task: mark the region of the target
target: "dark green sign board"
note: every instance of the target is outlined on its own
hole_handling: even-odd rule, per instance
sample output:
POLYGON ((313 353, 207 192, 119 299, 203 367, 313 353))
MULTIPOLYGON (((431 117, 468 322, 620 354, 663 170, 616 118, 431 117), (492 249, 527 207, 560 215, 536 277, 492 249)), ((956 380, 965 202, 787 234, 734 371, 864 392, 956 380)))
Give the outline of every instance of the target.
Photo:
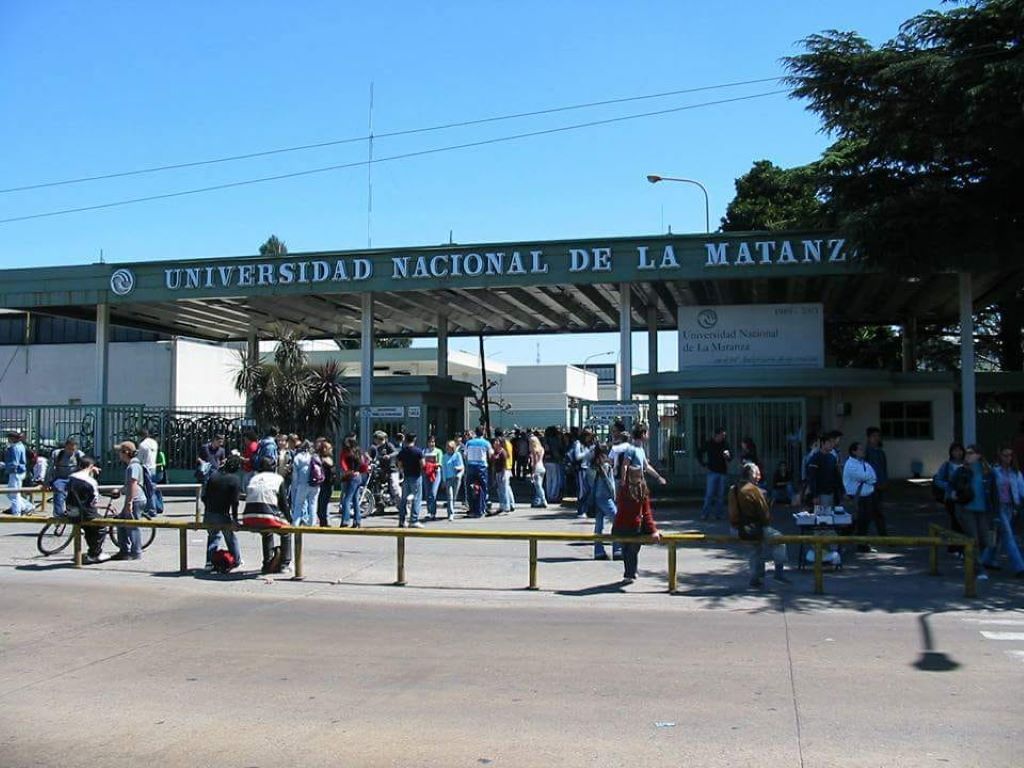
POLYGON ((112 264, 0 271, 0 306, 10 308, 156 302, 203 298, 412 291, 452 288, 487 288, 683 280, 774 278, 851 274, 863 270, 854 253, 841 236, 817 232, 742 233, 506 243, 362 251, 291 254, 274 258, 256 257, 112 264))

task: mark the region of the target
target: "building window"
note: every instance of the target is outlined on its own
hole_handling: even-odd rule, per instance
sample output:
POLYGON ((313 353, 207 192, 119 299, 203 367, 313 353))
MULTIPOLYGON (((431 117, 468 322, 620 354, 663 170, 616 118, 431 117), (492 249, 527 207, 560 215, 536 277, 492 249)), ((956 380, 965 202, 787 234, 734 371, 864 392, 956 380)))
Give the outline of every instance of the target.
POLYGON ((880 428, 884 439, 933 439, 932 401, 898 401, 886 402, 882 401, 880 405, 880 428))
POLYGON ((615 385, 617 378, 617 365, 613 364, 608 365, 593 364, 589 365, 579 365, 577 366, 597 375, 598 385, 615 385))

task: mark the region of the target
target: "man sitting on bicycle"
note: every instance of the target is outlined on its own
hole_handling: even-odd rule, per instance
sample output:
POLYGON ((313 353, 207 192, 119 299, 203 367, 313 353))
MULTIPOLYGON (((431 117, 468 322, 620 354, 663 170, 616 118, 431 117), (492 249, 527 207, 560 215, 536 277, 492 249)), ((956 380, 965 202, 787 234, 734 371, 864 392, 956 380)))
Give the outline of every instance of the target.
MULTIPOLYGON (((99 493, 96 477, 101 473, 93 458, 83 455, 78 459, 77 470, 70 475, 66 482, 66 494, 65 513, 70 518, 83 521, 94 520, 100 516, 97 509, 99 493)), ((85 564, 97 564, 110 558, 102 553, 107 527, 82 526, 82 530, 87 546, 87 552, 84 559, 85 564)))

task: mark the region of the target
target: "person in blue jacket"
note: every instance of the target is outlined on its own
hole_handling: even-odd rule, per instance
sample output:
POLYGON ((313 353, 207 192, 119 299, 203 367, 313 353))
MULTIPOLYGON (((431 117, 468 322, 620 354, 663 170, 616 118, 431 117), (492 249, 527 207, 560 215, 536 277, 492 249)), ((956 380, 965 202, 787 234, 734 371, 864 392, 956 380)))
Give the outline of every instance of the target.
POLYGON ((8 445, 4 454, 4 460, 0 464, 0 468, 6 475, 8 494, 10 506, 6 513, 17 516, 31 514, 35 508, 29 500, 22 497, 21 490, 27 470, 27 451, 21 434, 15 430, 8 434, 8 445))

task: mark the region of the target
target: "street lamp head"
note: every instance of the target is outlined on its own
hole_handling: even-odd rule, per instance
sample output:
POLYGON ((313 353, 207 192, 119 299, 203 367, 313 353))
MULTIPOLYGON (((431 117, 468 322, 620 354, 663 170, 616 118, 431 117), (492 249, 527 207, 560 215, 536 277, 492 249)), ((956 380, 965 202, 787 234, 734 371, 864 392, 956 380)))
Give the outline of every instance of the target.
POLYGON ((647 181, 653 184, 660 182, 662 179, 662 177, 655 175, 647 175, 647 181))

